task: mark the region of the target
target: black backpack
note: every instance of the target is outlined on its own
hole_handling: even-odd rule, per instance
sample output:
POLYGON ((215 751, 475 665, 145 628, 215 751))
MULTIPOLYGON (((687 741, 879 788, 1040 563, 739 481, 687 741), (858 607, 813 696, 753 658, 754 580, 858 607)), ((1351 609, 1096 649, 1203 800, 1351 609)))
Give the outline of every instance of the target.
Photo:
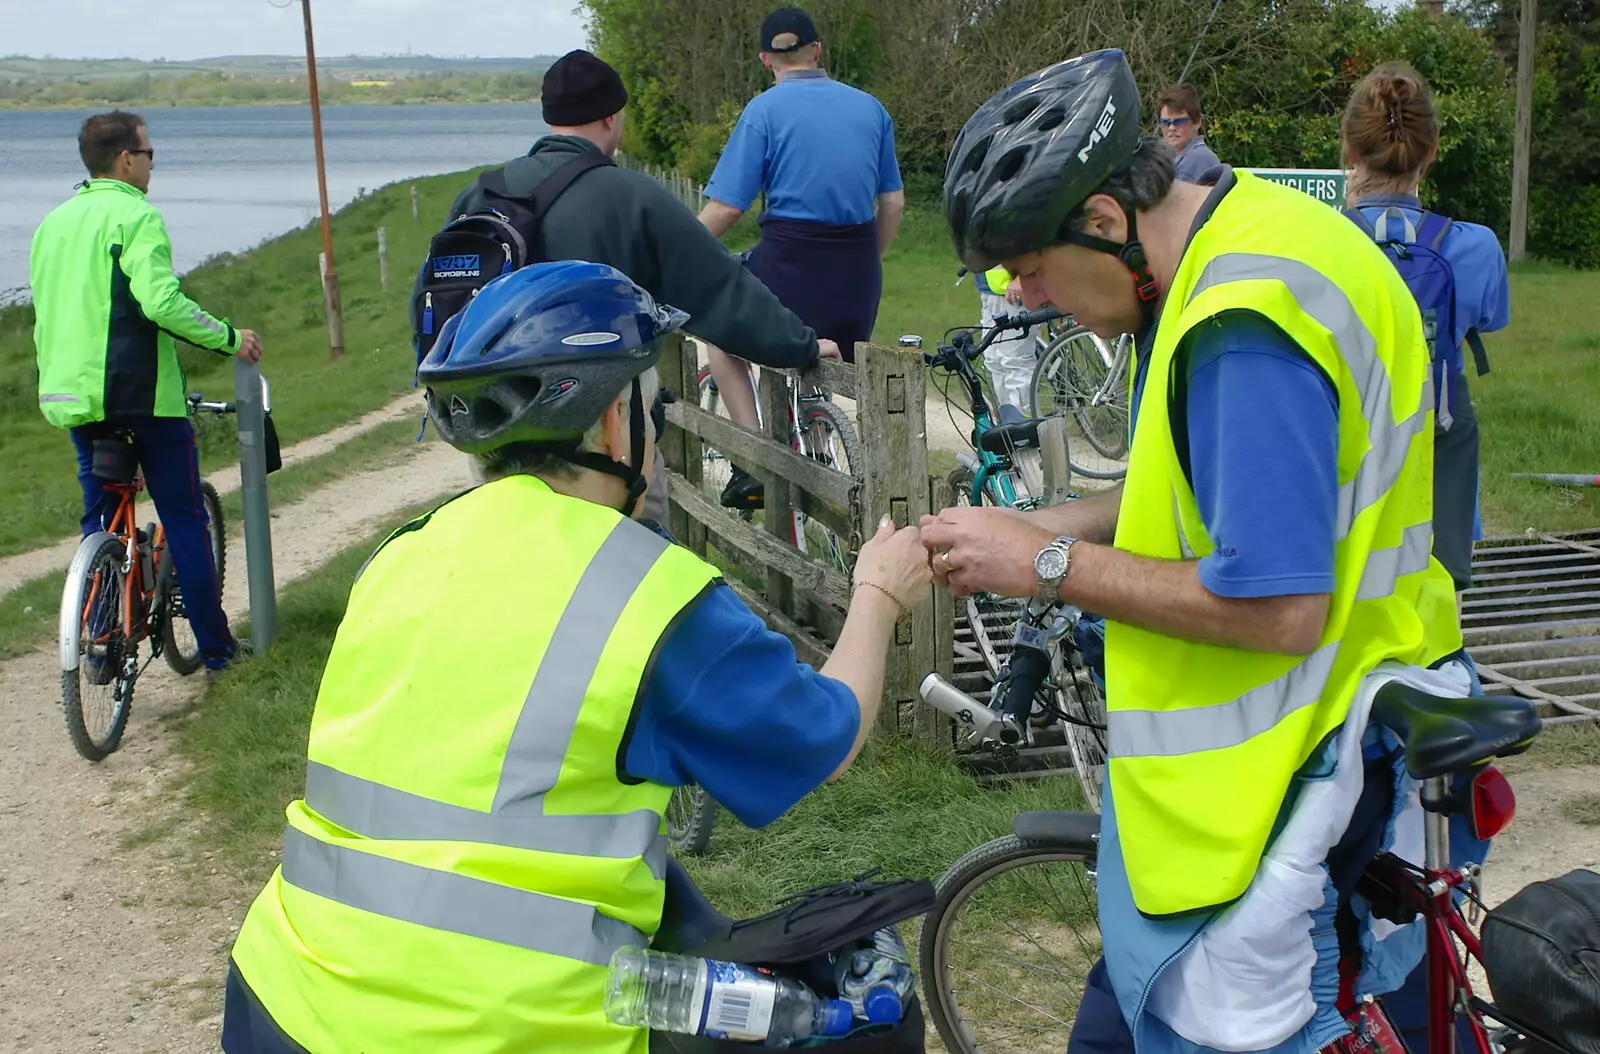
POLYGON ((442 228, 430 242, 419 289, 413 299, 414 344, 418 366, 431 349, 447 320, 463 308, 487 282, 532 263, 529 247, 547 210, 575 179, 594 168, 612 165, 612 160, 597 152, 586 151, 562 165, 534 189, 531 199, 514 198, 508 190, 503 167, 481 174, 476 185, 485 203, 476 211, 456 217, 442 228))

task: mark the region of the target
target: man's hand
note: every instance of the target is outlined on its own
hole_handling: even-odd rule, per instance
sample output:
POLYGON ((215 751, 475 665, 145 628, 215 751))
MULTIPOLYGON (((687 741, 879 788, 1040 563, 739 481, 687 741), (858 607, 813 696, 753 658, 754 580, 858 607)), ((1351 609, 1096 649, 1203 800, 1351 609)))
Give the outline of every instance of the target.
POLYGON ((819 339, 817 343, 818 347, 818 359, 830 359, 836 361, 842 361, 842 352, 838 345, 835 341, 827 339, 819 339))
POLYGON ((262 356, 262 348, 259 336, 255 331, 240 328, 237 332, 240 339, 240 348, 233 354, 247 363, 258 363, 262 356))
POLYGON ((1055 536, 1048 531, 1004 509, 989 507, 956 507, 921 519, 921 540, 930 553, 935 581, 959 597, 984 591, 1007 597, 1030 597, 1036 592, 1038 582, 1033 559, 1055 536))

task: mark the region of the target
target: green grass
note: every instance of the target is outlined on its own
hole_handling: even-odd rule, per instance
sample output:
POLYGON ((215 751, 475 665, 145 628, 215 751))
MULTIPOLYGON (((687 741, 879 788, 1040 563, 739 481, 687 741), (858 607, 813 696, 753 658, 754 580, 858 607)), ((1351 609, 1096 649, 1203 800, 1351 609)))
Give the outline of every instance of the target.
POLYGON ((1502 332, 1484 336, 1493 371, 1485 377, 1471 377, 1482 437, 1481 491, 1486 534, 1517 533, 1531 526, 1544 530, 1572 530, 1600 526, 1600 488, 1570 490, 1535 481, 1510 479, 1512 472, 1562 472, 1600 474, 1600 403, 1600 296, 1595 296, 1596 275, 1549 264, 1531 263, 1513 268, 1511 279, 1512 324, 1502 332))
MULTIPOLYGON (((421 223, 412 224, 408 182, 390 186, 350 204, 334 218, 334 239, 344 307, 345 354, 331 362, 316 261, 322 244, 318 225, 301 228, 238 256, 225 254, 201 265, 184 278, 184 290, 209 309, 263 335, 263 371, 272 384, 274 419, 284 446, 327 431, 383 405, 410 387, 414 369, 407 304, 414 269, 456 192, 471 180, 472 172, 418 180, 421 223), (376 255, 376 229, 386 225, 392 278, 389 293, 381 292, 376 255)), ((11 497, 0 505, 0 556, 25 551, 72 533, 80 503, 73 449, 66 434, 48 425, 38 411, 32 307, 25 305, 0 310, 0 492, 11 497)), ((187 347, 180 349, 190 389, 231 399, 233 367, 222 356, 187 347)), ((231 427, 206 427, 200 448, 203 471, 237 460, 238 451, 231 427)))
POLYGON ((1600 794, 1586 794, 1570 800, 1563 805, 1563 811, 1567 818, 1575 823, 1586 826, 1600 826, 1600 794))
MULTIPOLYGON (((269 502, 274 510, 283 510, 308 493, 352 472, 386 465, 404 457, 418 425, 410 419, 384 423, 320 455, 291 465, 269 476, 269 502)), ((55 634, 65 571, 59 571, 27 582, 0 598, 0 661, 9 660, 37 648, 55 634)), ((242 523, 242 494, 236 490, 221 498, 225 522, 236 527, 242 523)), ((230 553, 230 574, 245 574, 242 549, 230 553)), ((436 434, 430 429, 426 442, 437 442, 436 434)))

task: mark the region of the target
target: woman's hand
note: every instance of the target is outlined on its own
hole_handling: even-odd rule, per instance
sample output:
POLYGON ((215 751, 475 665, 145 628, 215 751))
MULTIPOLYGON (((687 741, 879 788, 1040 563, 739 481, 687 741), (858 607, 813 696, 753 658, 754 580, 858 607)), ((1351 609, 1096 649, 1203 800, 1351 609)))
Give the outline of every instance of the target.
POLYGON ((877 533, 863 544, 858 554, 853 578, 855 587, 880 591, 893 599, 904 613, 930 599, 929 583, 933 580, 927 553, 917 527, 909 526, 896 530, 886 515, 881 521, 877 533))

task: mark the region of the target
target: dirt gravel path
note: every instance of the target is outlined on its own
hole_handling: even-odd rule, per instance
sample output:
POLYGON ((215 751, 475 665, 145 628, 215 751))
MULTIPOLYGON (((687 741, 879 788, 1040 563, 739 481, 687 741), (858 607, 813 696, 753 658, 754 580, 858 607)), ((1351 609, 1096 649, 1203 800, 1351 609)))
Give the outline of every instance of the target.
MULTIPOLYGON (((201 678, 179 679, 158 663, 140 681, 122 749, 97 766, 80 760, 65 737, 59 703, 59 671, 54 645, 0 666, 0 1053, 69 1054, 103 1051, 174 1054, 216 1050, 225 955, 253 889, 241 894, 239 882, 190 850, 200 828, 171 794, 182 763, 172 752, 160 718, 190 705, 203 689, 201 678)), ((467 460, 439 442, 410 448, 392 467, 352 475, 276 512, 272 524, 276 581, 281 585, 314 570, 396 511, 471 484, 467 460)), ((229 540, 230 564, 225 602, 235 616, 246 609, 243 542, 237 533, 229 540)))
MULTIPOLYGON (((285 467, 328 452, 361 434, 389 421, 421 414, 421 397, 413 392, 399 397, 387 405, 346 424, 283 449, 281 455, 285 467)), ((80 541, 79 536, 73 535, 41 548, 0 558, 0 597, 31 580, 67 567, 80 541)), ((240 470, 235 463, 205 475, 222 496, 240 487, 240 470)), ((141 502, 145 514, 156 517, 153 503, 141 502)))

